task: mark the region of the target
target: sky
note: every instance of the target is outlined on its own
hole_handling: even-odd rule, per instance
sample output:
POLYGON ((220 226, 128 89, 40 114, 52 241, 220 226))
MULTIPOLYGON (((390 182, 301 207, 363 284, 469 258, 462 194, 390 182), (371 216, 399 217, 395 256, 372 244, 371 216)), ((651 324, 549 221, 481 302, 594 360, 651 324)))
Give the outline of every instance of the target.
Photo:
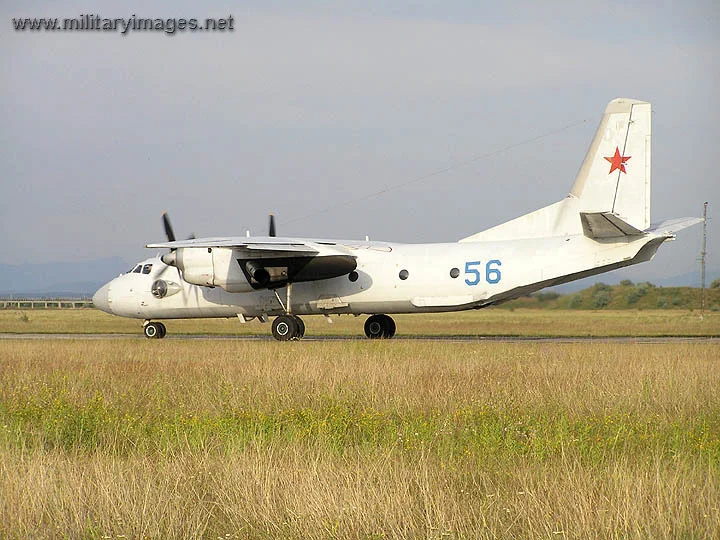
MULTIPOLYGON (((675 2, 478 2, 469 0, 288 2, 276 1, 188 2, 26 2, 0 10, 0 264, 90 260, 118 255, 129 262, 153 255, 143 245, 164 240, 160 214, 167 209, 178 237, 266 234, 268 212, 275 212, 280 235, 418 242, 454 241, 564 198, 568 193, 607 102, 618 96, 653 102, 652 221, 702 214, 702 203, 709 200, 708 265, 720 267, 720 232, 711 219, 720 209, 717 157, 720 140, 720 5, 714 0, 675 2), (234 31, 221 33, 103 32, 17 32, 11 24, 14 17, 77 17, 85 13, 109 17, 234 17, 234 31)), ((695 227, 661 250, 652 262, 631 275, 649 279, 683 274, 698 268, 702 227, 695 227)))

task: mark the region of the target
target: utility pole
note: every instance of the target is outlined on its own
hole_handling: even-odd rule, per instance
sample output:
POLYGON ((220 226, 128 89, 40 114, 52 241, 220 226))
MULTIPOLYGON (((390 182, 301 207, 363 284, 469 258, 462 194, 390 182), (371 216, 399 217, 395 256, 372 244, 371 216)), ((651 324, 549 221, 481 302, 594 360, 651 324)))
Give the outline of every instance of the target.
POLYGON ((700 311, 701 309, 700 319, 702 320, 704 316, 705 302, 706 272, 706 250, 707 228, 707 212, 708 202, 704 202, 703 221, 703 236, 701 256, 701 302, 700 311))

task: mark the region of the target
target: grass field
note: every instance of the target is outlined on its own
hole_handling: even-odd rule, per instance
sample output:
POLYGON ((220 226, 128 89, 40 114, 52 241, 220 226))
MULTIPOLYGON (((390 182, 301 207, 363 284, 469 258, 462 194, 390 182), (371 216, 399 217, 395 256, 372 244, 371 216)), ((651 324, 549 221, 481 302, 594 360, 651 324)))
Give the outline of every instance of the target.
POLYGON ((0 537, 142 538, 720 538, 720 349, 712 343, 633 344, 447 343, 400 341, 307 342, 99 340, 0 341, 0 537))
MULTIPOLYGON (((720 336, 720 312, 707 311, 701 321, 698 312, 683 310, 575 310, 499 309, 492 308, 469 312, 395 316, 399 336, 426 335, 505 336, 720 336)), ((141 334, 141 320, 120 318, 92 309, 56 310, 0 311, 0 333, 120 333, 141 334)), ((270 325, 254 321, 244 324, 235 319, 182 320, 166 321, 169 334, 207 334, 270 335, 270 325)), ((342 335, 364 338, 363 324, 366 317, 333 316, 331 325, 321 316, 304 317, 308 337, 322 335, 342 335)))

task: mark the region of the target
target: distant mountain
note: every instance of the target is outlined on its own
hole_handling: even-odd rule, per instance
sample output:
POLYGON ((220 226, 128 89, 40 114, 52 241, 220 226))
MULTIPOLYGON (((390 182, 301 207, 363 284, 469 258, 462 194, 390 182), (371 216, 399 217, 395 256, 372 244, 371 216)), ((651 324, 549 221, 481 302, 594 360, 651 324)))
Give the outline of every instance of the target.
POLYGON ((100 286, 127 269, 130 265, 117 256, 89 261, 73 262, 54 262, 39 264, 10 265, 0 264, 0 296, 57 297, 72 297, 91 296, 100 286))

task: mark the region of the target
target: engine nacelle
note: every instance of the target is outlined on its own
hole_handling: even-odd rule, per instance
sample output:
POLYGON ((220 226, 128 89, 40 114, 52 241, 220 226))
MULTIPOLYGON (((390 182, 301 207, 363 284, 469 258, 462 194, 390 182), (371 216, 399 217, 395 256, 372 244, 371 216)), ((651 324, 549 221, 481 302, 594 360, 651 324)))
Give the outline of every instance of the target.
POLYGON ((151 288, 151 294, 155 297, 159 299, 169 296, 171 296, 181 291, 181 286, 174 282, 161 279, 157 279, 152 283, 151 288))
POLYGON ((163 261, 168 264, 172 264, 181 270, 183 279, 187 282, 196 285, 213 287, 218 286, 231 293, 240 292, 248 292, 254 290, 233 257, 233 248, 215 248, 179 248, 173 253, 163 256, 163 261))
POLYGON ((181 270, 183 279, 189 283, 202 286, 215 286, 214 279, 214 270, 212 249, 204 248, 179 248, 175 253, 175 266, 181 270))

